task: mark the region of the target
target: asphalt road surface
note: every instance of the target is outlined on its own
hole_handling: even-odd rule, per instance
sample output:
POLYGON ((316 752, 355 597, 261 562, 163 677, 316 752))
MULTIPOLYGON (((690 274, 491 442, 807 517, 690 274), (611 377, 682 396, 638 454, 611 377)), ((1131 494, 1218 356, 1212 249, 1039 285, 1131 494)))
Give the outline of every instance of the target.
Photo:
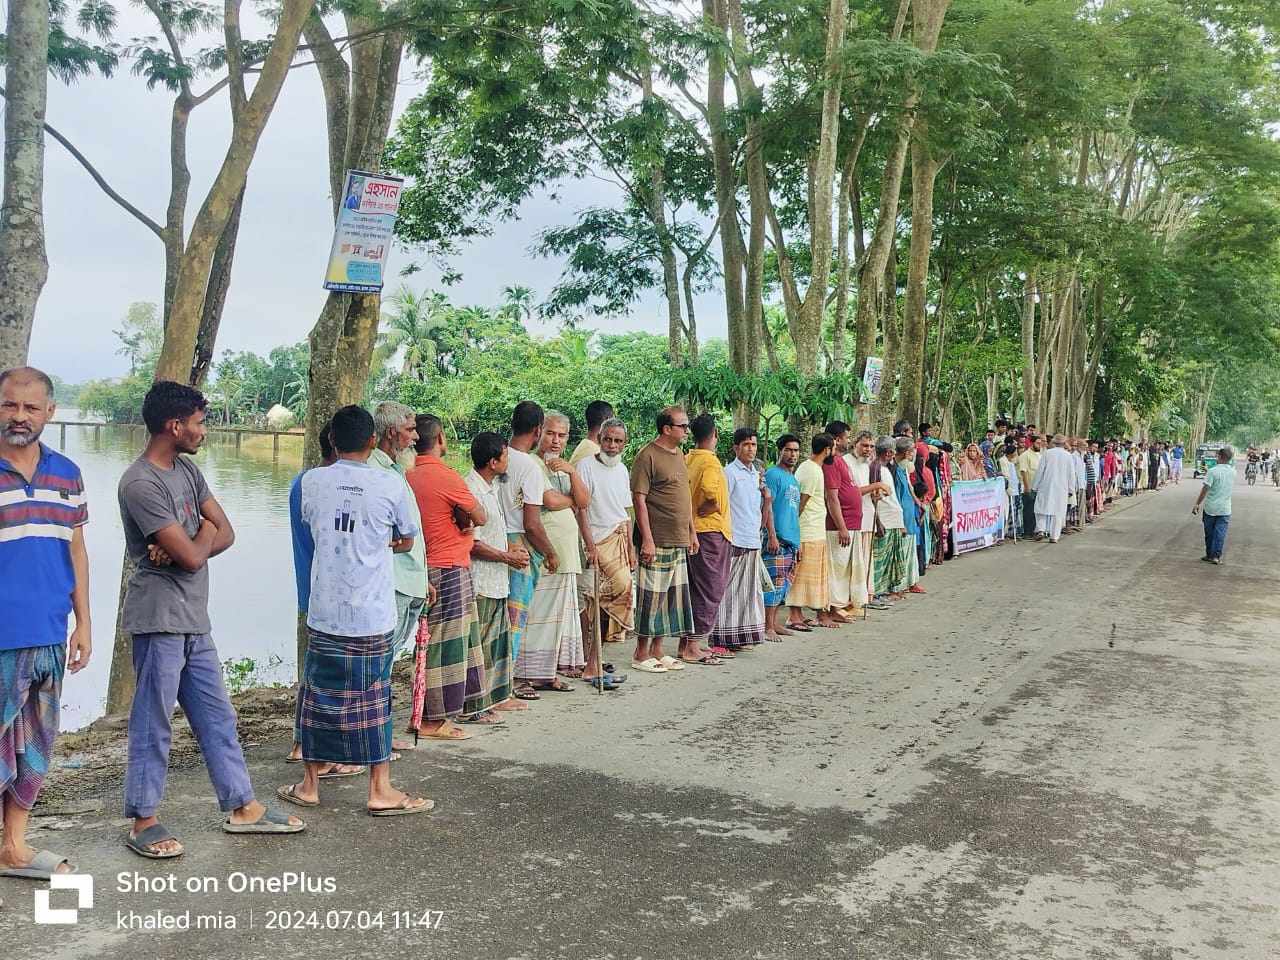
MULTIPOLYGON (((95 878, 95 900, 74 925, 33 925, 33 884, 0 879, 0 956, 59 958, 430 958, 811 960, 815 958, 1235 959, 1280 957, 1280 673, 1278 669, 1280 493, 1269 485, 1247 488, 1240 476, 1224 566, 1203 564, 1201 524, 1189 515, 1198 481, 1122 503, 1099 524, 1056 545, 1027 543, 986 550, 929 572, 927 594, 851 627, 767 645, 730 665, 632 677, 619 694, 547 694, 534 710, 462 744, 427 744, 393 767, 398 783, 438 800, 432 815, 379 821, 364 815, 362 779, 328 786, 299 838, 225 837, 202 770, 175 772, 163 817, 189 849, 179 862, 147 863, 123 849, 115 795, 101 813, 44 824, 34 840, 68 853, 95 878), (290 872, 306 874, 287 892, 239 892, 242 883, 282 882, 290 872), (137 875, 175 890, 136 893, 137 875), (137 929, 158 920, 192 929, 137 929)), ((255 781, 264 795, 294 775, 280 742, 248 751, 255 781)), ((75 893, 56 891, 54 908, 73 906, 75 893)), ((621 665, 630 652, 612 646, 608 657, 621 665)))

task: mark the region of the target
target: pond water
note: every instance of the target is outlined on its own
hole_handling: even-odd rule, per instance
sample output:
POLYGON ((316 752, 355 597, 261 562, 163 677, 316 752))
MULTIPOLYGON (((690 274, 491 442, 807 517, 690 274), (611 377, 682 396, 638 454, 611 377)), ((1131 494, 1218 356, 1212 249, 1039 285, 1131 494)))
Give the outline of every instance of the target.
MULTIPOLYGON (((210 562, 210 612, 214 639, 222 660, 248 658, 255 662, 254 680, 264 682, 293 682, 295 671, 296 594, 288 520, 288 487, 297 471, 296 454, 273 464, 268 437, 265 456, 236 450, 233 438, 211 434, 195 460, 235 527, 237 538, 233 548, 210 562)), ((90 561, 91 606, 94 628, 94 652, 89 666, 79 674, 66 676, 63 695, 62 729, 71 730, 85 725, 104 714, 123 550, 123 537, 116 493, 119 477, 145 446, 145 429, 103 425, 99 428, 67 426, 64 453, 81 467, 91 516, 85 533, 90 561)), ((41 439, 55 450, 59 448, 59 426, 49 423, 41 439)), ((297 441, 281 438, 292 447, 297 441)))

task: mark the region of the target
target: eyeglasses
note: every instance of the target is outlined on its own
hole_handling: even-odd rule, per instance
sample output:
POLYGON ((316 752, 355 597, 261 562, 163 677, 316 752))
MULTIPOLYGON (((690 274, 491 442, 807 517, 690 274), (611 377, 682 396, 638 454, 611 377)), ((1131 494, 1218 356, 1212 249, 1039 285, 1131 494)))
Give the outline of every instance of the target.
POLYGON ((683 423, 675 423, 671 424, 672 428, 686 430, 690 428, 690 423, 685 422, 683 423))

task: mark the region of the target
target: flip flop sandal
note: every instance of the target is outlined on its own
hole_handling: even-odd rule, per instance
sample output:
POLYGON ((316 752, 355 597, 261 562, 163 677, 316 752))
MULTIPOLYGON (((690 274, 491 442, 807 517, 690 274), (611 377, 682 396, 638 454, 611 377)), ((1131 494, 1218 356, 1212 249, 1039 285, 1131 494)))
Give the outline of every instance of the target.
POLYGON ((452 727, 450 733, 444 733, 436 732, 419 734, 423 739, 437 739, 445 741, 460 741, 470 739, 472 734, 452 727))
POLYGON ((643 672, 650 673, 664 673, 668 672, 667 668, 656 658, 651 657, 643 661, 633 661, 632 664, 633 669, 643 672))
POLYGON ((541 700, 541 696, 531 687, 516 687, 513 691, 513 697, 520 700, 531 701, 541 700))
POLYGON ((544 685, 535 685, 533 689, 540 692, 570 692, 575 688, 563 683, 558 679, 544 685))
POLYGON ((304 799, 296 794, 296 783, 277 787, 276 795, 280 800, 302 807, 310 808, 319 806, 319 800, 312 801, 304 799))
MULTIPOLYGON (((330 780, 347 778, 363 774, 367 770, 362 765, 349 771, 338 771, 332 768, 328 771, 317 776, 319 780, 330 780)), ((345 766, 341 764, 338 766, 345 766)))
POLYGON ((6 877, 39 880, 49 880, 61 865, 65 863, 68 867, 67 874, 74 874, 78 872, 66 857, 48 850, 39 850, 28 865, 24 867, 8 867, 0 870, 0 877, 6 877))
POLYGON ((620 684, 613 682, 612 678, 607 675, 603 678, 599 677, 593 678, 581 677, 581 681, 596 689, 602 689, 605 691, 615 691, 620 689, 620 684))
POLYGON ((788 623, 785 627, 789 630, 805 633, 812 632, 812 628, 806 623, 788 623))
POLYGON ((176 852, 159 852, 148 849, 154 845, 169 840, 176 840, 175 836, 165 827, 161 824, 157 823, 145 829, 138 835, 126 834, 125 845, 135 853, 145 858, 154 860, 171 859, 181 856, 185 851, 181 849, 176 852))
POLYGON ((722 658, 714 654, 708 653, 702 657, 695 659, 681 658, 682 663, 706 665, 721 665, 723 662, 722 658))
POLYGON ((434 800, 423 798, 424 802, 420 805, 408 806, 413 800, 407 796, 401 803, 389 808, 374 808, 366 807, 368 814, 374 817, 386 817, 417 814, 429 812, 434 808, 435 804, 434 800))
POLYGON ((292 834, 301 832, 306 828, 304 823, 293 824, 289 822, 289 815, 283 812, 267 808, 259 819, 253 823, 243 824, 234 824, 229 818, 224 821, 222 828, 224 832, 231 834, 292 834))

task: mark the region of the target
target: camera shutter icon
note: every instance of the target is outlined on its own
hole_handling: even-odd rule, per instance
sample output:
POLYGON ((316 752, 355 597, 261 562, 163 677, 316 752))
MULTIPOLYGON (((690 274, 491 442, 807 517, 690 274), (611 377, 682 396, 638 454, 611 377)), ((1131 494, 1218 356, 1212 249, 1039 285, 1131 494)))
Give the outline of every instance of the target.
POLYGON ((92 909, 94 902, 94 888, 92 875, 86 874, 55 874, 49 880, 49 889, 34 891, 34 920, 35 924, 58 925, 70 925, 78 923, 78 911, 92 909), (77 904, 75 908, 56 909, 50 908, 50 892, 57 889, 71 889, 77 891, 77 904))

